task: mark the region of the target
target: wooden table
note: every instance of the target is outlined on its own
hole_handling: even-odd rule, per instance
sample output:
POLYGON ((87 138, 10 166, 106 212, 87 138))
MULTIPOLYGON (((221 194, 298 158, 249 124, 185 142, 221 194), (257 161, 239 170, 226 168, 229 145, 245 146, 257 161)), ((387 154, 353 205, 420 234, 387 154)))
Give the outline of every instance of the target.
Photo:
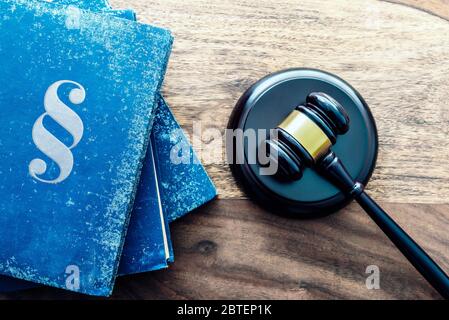
MULTIPOLYGON (((249 85, 266 74, 283 68, 304 66, 323 69, 338 74, 359 90, 370 106, 377 121, 380 143, 378 166, 367 189, 391 214, 432 256, 445 270, 449 272, 449 138, 449 105, 446 100, 449 93, 449 0, 345 1, 246 1, 112 0, 114 7, 129 7, 135 9, 141 21, 170 28, 175 36, 175 43, 163 91, 177 118, 188 133, 192 135, 194 123, 202 127, 202 136, 191 136, 197 150, 219 191, 218 199, 171 225, 176 261, 168 270, 121 278, 117 282, 113 298, 202 299, 229 298, 244 299, 431 299, 439 297, 357 205, 352 205, 338 213, 322 219, 302 221, 273 216, 248 200, 235 183, 223 158, 222 140, 213 137, 214 128, 222 132, 235 102, 249 85), (368 290, 365 285, 366 267, 374 264, 380 268, 380 290, 368 290)), ((60 290, 42 288, 8 295, 0 295, 0 298, 48 298, 69 299, 85 297, 60 290)))

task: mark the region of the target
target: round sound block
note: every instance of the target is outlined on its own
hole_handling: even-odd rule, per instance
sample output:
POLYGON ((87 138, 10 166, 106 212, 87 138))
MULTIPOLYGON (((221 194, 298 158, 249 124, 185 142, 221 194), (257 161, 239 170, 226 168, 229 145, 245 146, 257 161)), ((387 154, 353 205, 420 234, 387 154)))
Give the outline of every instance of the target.
POLYGON ((267 76, 257 82, 246 91, 237 103, 229 121, 228 129, 242 129, 246 139, 237 139, 235 132, 232 144, 228 144, 228 154, 236 155, 241 149, 243 157, 231 159, 230 167, 235 177, 243 186, 247 193, 264 207, 276 213, 301 218, 319 217, 334 212, 348 204, 352 199, 344 194, 318 174, 312 168, 306 168, 301 179, 294 181, 282 181, 272 175, 264 175, 258 161, 254 161, 260 142, 269 137, 269 130, 275 128, 297 105, 304 104, 308 94, 312 92, 324 92, 336 99, 346 110, 350 118, 350 129, 346 134, 338 136, 336 144, 332 148, 345 165, 352 177, 366 185, 374 169, 378 151, 378 137, 374 119, 366 103, 357 91, 343 80, 329 73, 317 70, 300 68, 284 70, 267 76), (258 143, 248 143, 250 134, 256 134, 258 143))

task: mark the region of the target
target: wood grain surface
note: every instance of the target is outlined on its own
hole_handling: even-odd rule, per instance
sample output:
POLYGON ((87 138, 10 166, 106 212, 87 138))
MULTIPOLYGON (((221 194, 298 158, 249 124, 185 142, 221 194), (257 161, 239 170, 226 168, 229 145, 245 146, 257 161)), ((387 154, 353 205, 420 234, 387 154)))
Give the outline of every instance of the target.
MULTIPOLYGON (((336 73, 356 87, 369 104, 377 121, 380 140, 380 150, 377 169, 367 189, 374 198, 382 200, 382 204, 397 222, 449 272, 449 178, 448 105, 446 96, 449 92, 449 67, 447 53, 449 46, 449 0, 335 1, 244 1, 110 0, 115 8, 134 8, 141 21, 169 28, 176 38, 163 91, 177 118, 189 134, 218 189, 220 198, 171 225, 176 261, 169 269, 118 279, 113 298, 200 299, 232 298, 315 299, 439 299, 438 295, 409 264, 361 209, 354 204, 334 215, 316 220, 293 220, 271 215, 248 200, 237 187, 223 159, 222 140, 213 138, 215 131, 222 132, 234 104, 249 85, 268 73, 290 67, 313 67, 336 73), (374 264, 380 268, 380 290, 368 290, 365 285, 366 267, 374 264), (203 128, 202 134, 193 131, 194 124, 203 128)), ((88 297, 50 288, 42 288, 0 296, 0 299, 72 299, 88 297)))
MULTIPOLYGON (((171 225, 176 261, 168 270, 118 278, 114 292, 113 299, 267 299, 438 299, 438 295, 402 256, 399 252, 355 204, 337 214, 317 220, 294 220, 269 214, 247 200, 217 200, 171 225), (380 273, 380 290, 367 290, 365 282, 367 277, 366 268, 371 265, 379 266, 380 273)), ((386 209, 394 213, 398 221, 445 269, 449 271, 449 239, 447 233, 449 205, 411 205, 383 203, 386 209)), ((41 288, 13 294, 0 296, 11 299, 84 299, 89 297, 51 288, 41 288)))

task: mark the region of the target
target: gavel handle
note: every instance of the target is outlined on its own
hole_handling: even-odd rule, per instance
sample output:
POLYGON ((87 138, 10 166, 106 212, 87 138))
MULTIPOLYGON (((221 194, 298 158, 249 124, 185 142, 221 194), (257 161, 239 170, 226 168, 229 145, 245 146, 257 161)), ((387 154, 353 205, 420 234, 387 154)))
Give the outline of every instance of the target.
POLYGON ((365 192, 361 192, 355 199, 360 205, 387 236, 409 261, 426 280, 446 299, 449 299, 449 277, 411 237, 365 192))
POLYGON ((331 151, 318 164, 318 172, 328 179, 344 192, 353 196, 360 205, 387 236, 417 270, 445 299, 449 299, 449 277, 409 235, 372 199, 363 190, 363 185, 353 180, 338 157, 331 151))

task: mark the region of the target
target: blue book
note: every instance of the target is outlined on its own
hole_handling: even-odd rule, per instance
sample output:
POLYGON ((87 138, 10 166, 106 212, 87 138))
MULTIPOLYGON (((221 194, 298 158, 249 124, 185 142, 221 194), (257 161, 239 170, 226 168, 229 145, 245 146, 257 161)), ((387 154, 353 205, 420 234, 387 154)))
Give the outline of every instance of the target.
POLYGON ((0 44, 0 59, 3 63, 0 67, 0 104, 1 108, 0 145, 0 213, 0 273, 34 282, 95 295, 110 295, 118 267, 129 217, 148 143, 154 109, 154 99, 163 79, 172 39, 166 30, 80 10, 72 7, 62 7, 51 4, 16 0, 0 1, 0 44))
MULTIPOLYGON (((123 275, 160 269, 168 266, 168 262, 174 262, 173 248, 170 241, 168 221, 165 216, 161 214, 162 210, 158 187, 154 161, 153 151, 150 145, 143 167, 139 187, 137 191, 135 202, 129 225, 119 269, 119 275, 123 275)), ((17 279, 4 276, 0 276, 0 292, 6 292, 29 288, 37 285, 33 283, 17 279)), ((107 10, 105 13, 131 20, 135 20, 135 13, 131 10, 107 10)), ((63 2, 70 5, 72 1, 65 1, 63 2)))
MULTIPOLYGON (((124 275, 144 272, 156 270, 168 267, 168 263, 174 262, 174 255, 169 230, 168 220, 163 213, 157 177, 156 174, 156 166, 154 162, 154 153, 153 149, 150 145, 144 163, 134 206, 131 216, 127 234, 120 263, 119 275, 124 275)), ((110 7, 105 0, 95 0, 91 1, 77 0, 62 0, 63 4, 77 6, 82 9, 88 9, 94 11, 99 12, 130 20, 136 20, 136 16, 134 11, 129 9, 115 10, 110 10, 110 7)), ((55 0, 53 3, 59 4, 59 0, 55 0)), ((155 103, 155 109, 158 103, 155 103)))
MULTIPOLYGON (((158 159, 156 163, 157 179, 159 183, 159 193, 162 202, 170 255, 168 261, 173 263, 174 257, 167 223, 173 221, 214 198, 216 194, 216 189, 194 152, 192 147, 164 99, 160 96, 158 100, 158 105, 151 142, 154 150, 154 157, 158 159), (177 164, 170 161, 170 150, 178 145, 189 150, 190 162, 177 164)), ((115 15, 126 19, 135 20, 135 13, 131 10, 110 10, 110 5, 104 5, 104 0, 55 0, 53 2, 78 6, 84 9, 89 9, 115 15)), ((128 270, 133 269, 133 273, 154 270, 168 266, 160 261, 160 256, 149 262, 139 264, 135 261, 145 261, 145 257, 148 257, 149 248, 155 244, 148 242, 142 242, 135 246, 140 249, 142 259, 127 260, 126 256, 122 258, 120 269, 124 269, 127 262, 134 265, 128 267, 128 270)), ((137 250, 128 241, 129 236, 140 230, 134 231, 134 225, 144 225, 151 222, 154 216, 154 210, 148 207, 136 216, 132 214, 131 221, 124 249, 134 251, 134 258, 137 250), (143 221, 138 223, 132 223, 135 218, 143 221)), ((13 291, 22 288, 19 282, 23 282, 23 289, 31 287, 29 283, 13 279, 3 280, 0 275, 0 292, 13 291)), ((142 179, 139 188, 139 193, 143 193, 140 189, 146 190, 146 181, 142 179)), ((138 238, 144 240, 145 236, 138 238)), ((151 164, 146 166, 151 169, 151 164)), ((144 233, 148 233, 148 229, 144 233)))

